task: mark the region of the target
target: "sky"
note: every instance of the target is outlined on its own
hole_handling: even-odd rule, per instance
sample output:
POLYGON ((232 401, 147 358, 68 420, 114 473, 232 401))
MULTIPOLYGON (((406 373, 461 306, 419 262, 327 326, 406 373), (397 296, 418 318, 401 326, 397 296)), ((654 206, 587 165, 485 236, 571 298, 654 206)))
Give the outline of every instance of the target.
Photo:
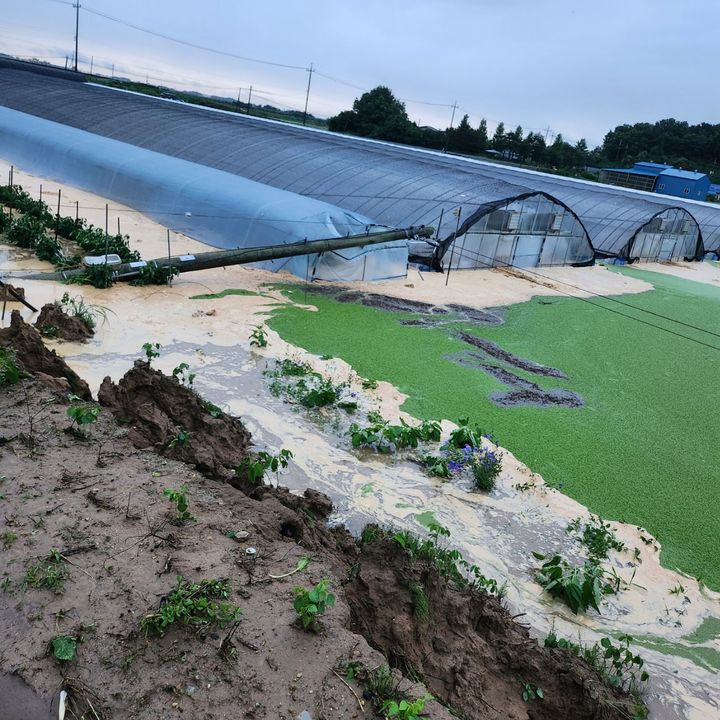
MULTIPOLYGON (((473 127, 486 117, 491 133, 498 122, 547 135, 549 141, 558 132, 571 143, 585 137, 592 148, 615 126, 672 117, 692 123, 720 123, 720 96, 717 91, 720 0, 543 0, 301 0, 205 0, 198 2, 182 0, 81 0, 78 57, 80 71, 95 71, 236 98, 246 101, 252 84, 252 101, 303 109, 311 64, 313 68, 308 111, 324 118, 349 107, 361 93, 383 83, 405 102, 409 116, 419 124, 444 128, 467 114, 473 127), (206 48, 191 47, 136 29, 132 25, 206 48)), ((1 0, 0 52, 65 64, 65 57, 74 55, 75 9, 67 0, 1 0)))

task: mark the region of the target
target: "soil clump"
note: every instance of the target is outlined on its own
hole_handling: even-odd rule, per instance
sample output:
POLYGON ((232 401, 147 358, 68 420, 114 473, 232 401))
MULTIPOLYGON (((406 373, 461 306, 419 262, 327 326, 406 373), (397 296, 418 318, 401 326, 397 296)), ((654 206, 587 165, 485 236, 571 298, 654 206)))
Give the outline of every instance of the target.
POLYGON ((116 385, 108 376, 103 381, 98 392, 98 402, 110 409, 117 421, 130 426, 128 436, 135 446, 142 449, 152 448, 161 455, 178 459, 193 465, 206 476, 226 479, 232 477, 235 468, 249 453, 251 437, 241 421, 208 404, 192 389, 184 385, 175 377, 167 376, 143 360, 136 360, 134 365, 116 385))
POLYGON ((56 303, 48 303, 42 307, 34 326, 44 335, 57 338, 71 342, 84 342, 94 335, 94 331, 80 316, 70 316, 56 303))
POLYGON ((25 323, 19 311, 13 310, 11 316, 11 323, 9 327, 0 330, 0 345, 13 350, 20 368, 28 373, 37 375, 39 379, 57 391, 71 392, 84 400, 88 400, 92 398, 88 384, 75 373, 56 352, 46 347, 38 330, 25 323))

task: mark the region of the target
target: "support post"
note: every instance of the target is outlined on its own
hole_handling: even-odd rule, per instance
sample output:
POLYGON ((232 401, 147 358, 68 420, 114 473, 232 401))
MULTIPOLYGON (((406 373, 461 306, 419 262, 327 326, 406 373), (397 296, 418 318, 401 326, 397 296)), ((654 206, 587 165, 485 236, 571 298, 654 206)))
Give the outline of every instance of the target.
POLYGON ((459 229, 462 206, 456 209, 457 215, 456 229, 454 235, 451 250, 451 254, 447 272, 445 285, 448 286, 449 277, 452 265, 453 258, 454 252, 454 247, 457 240, 457 234, 459 229))
POLYGON ((309 97, 310 89, 311 85, 312 75, 314 71, 313 63, 311 63, 308 72, 309 72, 307 88, 306 93, 305 103, 303 117, 303 125, 306 125, 308 104, 309 102, 309 97))
POLYGON ((79 0, 73 5, 76 9, 76 17, 75 40, 74 70, 76 73, 78 70, 78 54, 79 32, 79 11, 81 6, 79 0))

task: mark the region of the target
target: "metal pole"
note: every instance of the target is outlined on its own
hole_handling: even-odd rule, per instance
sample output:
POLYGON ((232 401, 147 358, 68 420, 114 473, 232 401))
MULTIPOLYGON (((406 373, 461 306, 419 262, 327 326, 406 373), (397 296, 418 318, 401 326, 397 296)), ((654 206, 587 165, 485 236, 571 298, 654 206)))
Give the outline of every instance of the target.
POLYGON ((249 92, 247 104, 247 110, 246 114, 250 115, 251 103, 251 98, 253 87, 254 86, 250 85, 249 90, 249 92))
POLYGON ((74 71, 77 72, 78 70, 78 51, 79 29, 79 15, 80 5, 79 1, 74 4, 74 6, 76 9, 76 18, 75 41, 74 71))
POLYGON ((462 212, 462 205, 457 210, 457 219, 456 228, 451 249, 451 255, 446 276, 446 281, 445 285, 448 286, 449 277, 452 265, 452 261, 453 259, 455 242, 457 241, 457 234, 459 229, 461 212, 462 212))
POLYGON ((61 195, 61 187, 58 190, 58 201, 56 219, 55 238, 56 242, 58 238, 59 226, 60 213, 61 195))
POLYGON ((79 218, 79 201, 76 201, 76 222, 79 218))
POLYGON ((308 104, 309 100, 309 96, 311 84, 312 75, 314 71, 313 64, 312 62, 308 71, 309 72, 305 103, 304 111, 303 116, 303 125, 306 125, 308 104))
POLYGON ((436 240, 440 241, 440 233, 443 219, 444 215, 444 208, 441 209, 441 214, 438 223, 437 233, 436 236, 436 240))
MULTIPOLYGON (((168 268, 172 268, 171 252, 170 231, 168 227, 167 232, 167 237, 168 259, 168 268)), ((167 280, 168 287, 172 282, 172 274, 169 274, 167 280)))
POLYGON ((40 202, 42 202, 43 192, 43 188, 42 184, 40 184, 39 189, 39 198, 40 202))
POLYGON ((119 237, 121 235, 120 220, 120 218, 118 214, 117 221, 117 233, 119 237))
POLYGON ((90 74, 91 75, 93 74, 94 60, 94 56, 91 55, 90 74))
POLYGON ((113 62, 111 70, 111 76, 114 80, 114 68, 115 66, 113 62))

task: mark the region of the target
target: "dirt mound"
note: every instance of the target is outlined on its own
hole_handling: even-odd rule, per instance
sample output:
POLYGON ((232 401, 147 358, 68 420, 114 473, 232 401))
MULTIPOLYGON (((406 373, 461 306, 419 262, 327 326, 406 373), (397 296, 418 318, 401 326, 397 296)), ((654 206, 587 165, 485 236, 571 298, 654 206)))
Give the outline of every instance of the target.
POLYGON ((518 406, 532 406, 545 407, 556 406, 577 408, 584 405, 583 399, 578 395, 568 390, 560 389, 545 390, 536 385, 536 387, 503 393, 499 392, 490 395, 490 400, 497 405, 505 407, 518 406))
POLYGON ((13 309, 10 327, 0 330, 0 345, 14 349, 18 362, 26 372, 38 375, 41 379, 50 378, 64 379, 73 393, 86 400, 92 399, 88 384, 76 374, 54 350, 50 350, 45 346, 38 330, 25 323, 19 311, 13 309))
POLYGON ((498 345, 490 341, 465 332, 459 332, 458 336, 461 340, 473 346, 482 350, 488 355, 497 360, 502 361, 510 365, 518 368, 538 375, 563 379, 567 379, 567 375, 560 370, 518 357, 508 352, 498 345))
POLYGON ((353 627, 406 674, 414 672, 422 676, 433 694, 468 719, 499 720, 556 720, 561 717, 576 720, 607 720, 634 717, 635 702, 601 683, 596 673, 585 661, 566 651, 542 647, 530 637, 527 629, 515 622, 497 598, 463 589, 449 588, 432 565, 411 561, 407 553, 390 539, 384 538, 363 546, 354 579, 345 585, 345 596, 351 608, 353 627), (414 610, 410 587, 414 583, 421 584, 427 599, 426 617, 420 619, 414 610), (545 699, 526 703, 522 698, 523 681, 541 689, 545 699))
POLYGON ((83 342, 94 335, 94 330, 78 316, 69 316, 57 303, 50 303, 43 306, 34 326, 43 334, 50 337, 55 337, 72 342, 83 342))
POLYGON ((151 448, 160 454, 193 464, 201 472, 209 477, 226 479, 232 476, 235 467, 248 453, 251 437, 241 421, 206 403, 196 392, 180 383, 177 379, 152 368, 148 362, 138 360, 116 386, 108 376, 104 379, 98 393, 98 402, 109 407, 117 420, 131 425, 129 437, 135 446, 142 449, 151 448))

